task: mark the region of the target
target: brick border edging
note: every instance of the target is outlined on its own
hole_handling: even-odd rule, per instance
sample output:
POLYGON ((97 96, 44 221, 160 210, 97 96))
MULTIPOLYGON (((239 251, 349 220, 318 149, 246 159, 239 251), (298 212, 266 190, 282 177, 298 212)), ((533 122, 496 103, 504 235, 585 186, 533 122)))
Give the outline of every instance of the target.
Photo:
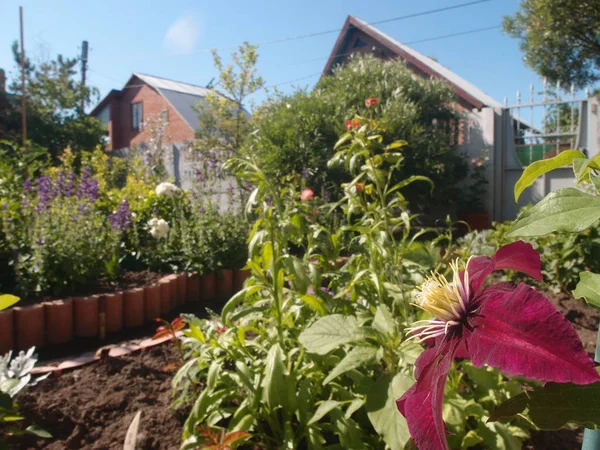
POLYGON ((41 349, 47 344, 51 345, 64 344, 80 337, 99 337, 103 339, 109 334, 125 328, 136 328, 152 321, 155 317, 149 317, 154 312, 159 311, 158 316, 167 314, 177 307, 188 302, 211 301, 217 299, 217 293, 236 293, 242 288, 245 280, 249 275, 249 271, 234 271, 234 277, 216 277, 212 274, 203 275, 182 273, 168 275, 147 286, 113 293, 92 295, 85 297, 72 297, 59 301, 55 300, 22 307, 16 306, 0 312, 0 356, 11 350, 25 350, 33 346, 41 349), (229 288, 222 283, 233 283, 229 288))

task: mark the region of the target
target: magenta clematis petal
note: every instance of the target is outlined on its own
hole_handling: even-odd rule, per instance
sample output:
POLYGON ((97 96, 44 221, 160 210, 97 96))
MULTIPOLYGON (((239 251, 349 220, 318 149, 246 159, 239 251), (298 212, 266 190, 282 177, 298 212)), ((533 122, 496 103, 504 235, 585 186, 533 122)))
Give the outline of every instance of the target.
POLYGON ((588 384, 600 381, 600 377, 592 360, 584 350, 580 340, 572 325, 566 319, 544 296, 525 284, 521 284, 511 292, 504 290, 497 290, 486 297, 476 314, 468 320, 473 330, 465 335, 468 351, 475 366, 480 367, 485 364, 496 367, 508 373, 546 381, 559 382, 569 382, 577 384, 588 384))
MULTIPOLYGON (((540 269, 541 263, 539 254, 535 251, 531 245, 522 241, 518 241, 501 247, 491 258, 484 256, 475 257, 471 259, 468 265, 469 281, 470 288, 472 293, 476 293, 481 287, 487 277, 491 274, 493 270, 506 269, 516 270, 524 273, 538 280, 542 281, 543 277, 540 269)), ((461 272, 461 279, 464 275, 461 272)))
POLYGON ((461 339, 456 335, 452 336, 449 334, 434 347, 426 350, 421 354, 416 363, 415 375, 417 381, 397 402, 398 409, 406 418, 412 439, 420 450, 447 450, 446 429, 442 416, 445 383, 456 351, 461 339))

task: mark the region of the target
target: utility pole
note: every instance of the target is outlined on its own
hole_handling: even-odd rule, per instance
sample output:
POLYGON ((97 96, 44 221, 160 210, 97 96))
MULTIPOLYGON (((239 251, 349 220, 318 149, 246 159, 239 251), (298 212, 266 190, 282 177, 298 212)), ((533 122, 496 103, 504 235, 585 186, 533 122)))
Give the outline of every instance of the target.
MULTIPOLYGON (((88 57, 88 41, 83 40, 82 43, 81 67, 82 77, 82 87, 85 88, 88 57)), ((85 95, 81 100, 81 113, 84 114, 85 100, 85 95)))
POLYGON ((22 144, 24 148, 26 146, 27 136, 27 130, 26 107, 26 97, 25 74, 25 61, 24 38, 23 13, 23 8, 19 6, 20 16, 20 30, 21 52, 21 64, 22 96, 22 100, 21 104, 22 112, 22 144))

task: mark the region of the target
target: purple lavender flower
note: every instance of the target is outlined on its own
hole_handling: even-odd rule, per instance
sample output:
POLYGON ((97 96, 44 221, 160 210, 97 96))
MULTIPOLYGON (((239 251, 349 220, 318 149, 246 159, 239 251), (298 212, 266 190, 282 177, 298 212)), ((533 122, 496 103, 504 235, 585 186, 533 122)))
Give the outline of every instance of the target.
POLYGON ((37 181, 37 191, 38 197, 36 207, 35 209, 38 213, 47 211, 50 203, 55 197, 52 187, 52 182, 49 176, 40 176, 37 181))
POLYGON ((6 210, 4 211, 8 210, 9 205, 8 202, 4 202, 2 206, 3 210, 6 210))
POLYGON ((99 198, 99 185, 98 180, 92 177, 92 172, 89 167, 85 167, 82 172, 80 183, 79 187, 76 194, 78 199, 86 198, 93 202, 99 198))
POLYGON ((329 191, 324 191, 323 198, 325 202, 329 202, 331 198, 330 195, 329 191))
POLYGON ((301 175, 302 179, 306 181, 308 179, 309 173, 307 168, 303 168, 301 175))
POLYGON ((144 164, 147 166, 151 166, 152 164, 152 155, 150 151, 146 151, 144 154, 144 164))
POLYGON ((113 214, 109 215, 108 219, 110 224, 111 228, 116 231, 124 231, 131 227, 132 223, 132 214, 127 200, 124 200, 120 205, 117 211, 113 214))
POLYGON ((28 178, 24 181, 23 185, 23 189, 25 194, 29 194, 31 192, 32 186, 31 180, 28 178))

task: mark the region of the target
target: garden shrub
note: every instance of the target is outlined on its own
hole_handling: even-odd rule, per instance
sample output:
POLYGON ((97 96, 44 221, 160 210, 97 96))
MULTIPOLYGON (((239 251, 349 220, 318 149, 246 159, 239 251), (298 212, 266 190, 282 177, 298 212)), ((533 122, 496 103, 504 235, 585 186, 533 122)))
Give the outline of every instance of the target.
MULTIPOLYGON (((337 205, 324 202, 299 174, 275 180, 264 172, 253 155, 228 162, 228 168, 254 187, 245 208, 246 214, 256 219, 249 238, 247 267, 253 272, 244 289, 229 300, 219 315, 213 314, 208 320, 185 315, 189 327, 182 342, 187 360, 173 380, 176 394, 174 405, 193 404, 184 428, 182 450, 208 444, 206 429, 225 434, 246 430, 250 434, 248 448, 286 448, 403 449, 410 439, 405 419, 397 412, 396 401, 413 382, 411 372, 423 346, 411 339, 411 326, 426 315, 413 306, 413 289, 433 267, 443 271, 452 251, 441 257, 439 245, 452 245, 451 231, 427 243, 417 240, 422 233, 412 229, 403 192, 408 185, 421 183, 431 188, 426 177, 410 176, 397 183, 393 173, 403 167, 407 143, 387 140, 380 132, 378 120, 360 116, 340 140, 331 162, 351 180, 340 187, 342 197, 337 205), (344 219, 339 227, 332 229, 318 222, 318 217, 334 211, 344 219), (351 243, 352 255, 338 268, 335 260, 346 251, 351 243)), ((493 406, 510 397, 512 385, 506 385, 493 397, 484 393, 505 382, 496 370, 474 368, 466 363, 472 382, 458 374, 449 385, 448 394, 453 400, 446 409, 452 431, 456 433, 452 448, 486 442, 493 448, 506 448, 528 435, 517 421, 497 426, 505 433, 499 440, 487 430, 487 438, 477 433, 493 406), (491 379, 482 390, 480 380, 491 379)))
POLYGON ((452 121, 456 118, 453 107, 454 95, 448 87, 439 81, 419 78, 401 62, 382 60, 369 55, 353 57, 346 65, 336 69, 332 75, 323 77, 312 92, 300 91, 290 95, 275 95, 255 112, 256 131, 247 142, 247 153, 254 155, 266 174, 276 179, 293 172, 304 173, 317 192, 327 189, 337 198, 340 183, 348 180, 344 173, 336 169, 328 169, 327 165, 338 137, 345 129, 345 122, 356 115, 365 116, 369 113, 363 99, 374 96, 382 99, 376 107, 380 131, 387 141, 403 139, 408 142, 402 167, 394 173, 398 181, 412 175, 428 176, 436 186, 432 197, 427 186, 414 184, 403 192, 411 201, 411 208, 415 210, 424 209, 433 204, 448 205, 457 202, 459 195, 457 183, 467 175, 466 161, 452 148, 452 121))

